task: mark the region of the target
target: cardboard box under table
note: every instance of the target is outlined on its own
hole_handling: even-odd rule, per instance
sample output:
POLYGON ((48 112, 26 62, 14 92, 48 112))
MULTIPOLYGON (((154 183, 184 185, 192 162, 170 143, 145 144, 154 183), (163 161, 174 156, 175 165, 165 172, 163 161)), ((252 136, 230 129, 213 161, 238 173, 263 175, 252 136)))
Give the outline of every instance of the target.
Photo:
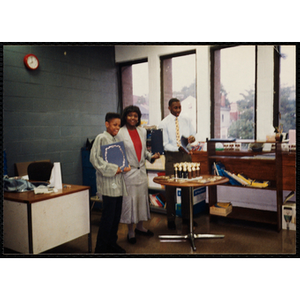
MULTIPOLYGON (((199 213, 205 211, 206 195, 206 187, 201 187, 193 189, 193 213, 194 215, 199 213)), ((176 207, 176 215, 180 217, 182 217, 181 210, 181 188, 177 188, 176 191, 176 198, 177 202, 176 207)))

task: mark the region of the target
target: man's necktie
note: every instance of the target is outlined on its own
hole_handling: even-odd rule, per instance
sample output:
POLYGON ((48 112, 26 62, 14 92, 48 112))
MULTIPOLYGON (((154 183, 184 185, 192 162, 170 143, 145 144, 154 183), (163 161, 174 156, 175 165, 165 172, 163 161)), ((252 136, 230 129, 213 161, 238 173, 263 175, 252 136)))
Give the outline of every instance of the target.
POLYGON ((181 143, 180 144, 180 139, 179 126, 179 122, 177 117, 175 118, 176 130, 176 135, 177 147, 180 147, 181 143))

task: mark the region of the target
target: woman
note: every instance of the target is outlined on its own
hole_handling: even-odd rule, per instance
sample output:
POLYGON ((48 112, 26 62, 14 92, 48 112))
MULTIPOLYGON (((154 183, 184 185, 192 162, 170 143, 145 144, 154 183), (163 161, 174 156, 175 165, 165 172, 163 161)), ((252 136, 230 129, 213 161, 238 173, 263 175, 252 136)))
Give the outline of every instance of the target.
POLYGON ((150 212, 148 196, 148 182, 145 164, 146 159, 151 162, 160 157, 159 153, 152 155, 147 151, 146 144, 146 130, 139 126, 141 122, 141 113, 139 107, 131 105, 124 109, 121 121, 121 128, 117 136, 118 139, 124 142, 126 154, 128 162, 131 167, 131 171, 124 173, 124 177, 128 192, 128 196, 123 197, 122 213, 120 223, 124 223, 128 225, 128 233, 127 238, 130 244, 136 244, 136 239, 135 234, 138 234, 148 236, 154 236, 153 232, 144 228, 143 221, 146 221, 150 219, 150 212), (134 231, 134 224, 136 224, 136 227, 134 231))

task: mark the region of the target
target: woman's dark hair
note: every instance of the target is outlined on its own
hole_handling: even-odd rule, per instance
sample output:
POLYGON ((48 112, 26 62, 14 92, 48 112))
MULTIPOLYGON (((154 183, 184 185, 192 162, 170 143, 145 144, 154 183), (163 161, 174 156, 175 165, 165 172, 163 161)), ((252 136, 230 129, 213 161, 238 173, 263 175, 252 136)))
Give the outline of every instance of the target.
POLYGON ((121 120, 121 127, 125 125, 126 123, 126 119, 128 114, 132 112, 136 112, 138 115, 138 123, 135 125, 138 126, 141 124, 141 112, 138 106, 130 105, 131 106, 127 106, 123 111, 122 117, 121 120))
POLYGON ((121 115, 117 113, 112 112, 108 112, 105 117, 105 122, 108 122, 113 119, 117 118, 121 119, 121 115))

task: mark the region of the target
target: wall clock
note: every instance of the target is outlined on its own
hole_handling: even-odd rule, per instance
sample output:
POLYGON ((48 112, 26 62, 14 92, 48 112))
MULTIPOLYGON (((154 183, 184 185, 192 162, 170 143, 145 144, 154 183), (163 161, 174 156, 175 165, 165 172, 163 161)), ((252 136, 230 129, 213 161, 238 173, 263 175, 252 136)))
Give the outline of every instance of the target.
POLYGON ((39 65, 39 61, 37 57, 33 54, 27 54, 24 58, 24 63, 27 68, 31 70, 33 70, 37 69, 39 65))

